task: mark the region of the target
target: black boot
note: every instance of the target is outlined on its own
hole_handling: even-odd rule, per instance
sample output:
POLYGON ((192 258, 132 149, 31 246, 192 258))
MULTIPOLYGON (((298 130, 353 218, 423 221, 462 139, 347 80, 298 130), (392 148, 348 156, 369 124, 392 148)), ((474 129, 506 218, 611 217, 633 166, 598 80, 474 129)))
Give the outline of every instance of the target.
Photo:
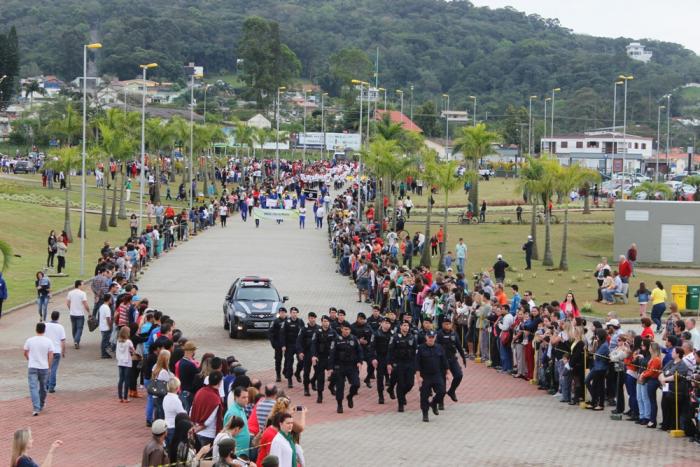
POLYGON ((298 383, 302 383, 301 373, 300 372, 296 372, 295 375, 296 379, 298 383))
POLYGON ((310 396, 310 392, 308 388, 309 387, 305 387, 304 390, 304 396, 310 396))
POLYGON ((312 380, 311 383, 311 389, 312 391, 316 391, 317 389, 316 385, 316 381, 314 380, 312 380))
POLYGON ((364 380, 365 383, 368 388, 372 388, 371 380, 368 375, 364 380))
POLYGON ((387 389, 387 391, 389 395, 392 400, 396 398, 393 386, 389 386, 387 389))
POLYGON ((448 391, 447 394, 453 402, 457 402, 458 400, 456 396, 456 395, 455 391, 448 391))
POLYGON ((286 387, 290 388, 293 388, 293 383, 291 378, 289 378, 288 381, 288 386, 286 387))
POLYGON ((342 401, 338 401, 337 404, 337 413, 342 414, 343 412, 343 408, 342 401))
POLYGON ((348 395, 347 398, 348 407, 351 409, 354 408, 353 397, 354 396, 348 395))
POLYGON ((322 393, 318 393, 316 402, 320 404, 321 403, 323 402, 323 398, 322 393))
POLYGON ((437 405, 437 406, 439 409, 440 410, 445 410, 444 408, 444 404, 443 402, 439 402, 437 405))
POLYGON ((399 403, 398 408, 398 412, 404 412, 404 405, 401 403, 399 403))
POLYGON ((277 373, 276 378, 276 382, 278 383, 282 381, 281 378, 281 377, 280 373, 277 373))
POLYGON ((331 383, 329 383, 328 389, 332 395, 335 395, 335 388, 333 384, 331 383))
POLYGON ((439 413, 437 401, 433 401, 430 405, 435 416, 439 415, 439 413))
POLYGON ((385 402, 384 397, 383 395, 379 395, 378 404, 383 405, 385 402))
POLYGON ((425 422, 429 422, 428 412, 427 411, 423 411, 423 416, 422 421, 425 422))

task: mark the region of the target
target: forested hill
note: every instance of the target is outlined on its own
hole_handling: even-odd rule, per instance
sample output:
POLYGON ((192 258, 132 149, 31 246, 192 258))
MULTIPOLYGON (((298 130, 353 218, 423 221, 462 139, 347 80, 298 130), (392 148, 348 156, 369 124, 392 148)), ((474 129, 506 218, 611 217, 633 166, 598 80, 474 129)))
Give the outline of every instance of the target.
MULTIPOLYGON (((421 0, 140 0, 2 0, 0 24, 17 26, 24 70, 38 70, 71 78, 80 74, 82 67, 81 45, 90 40, 99 40, 105 44, 98 57, 99 72, 133 78, 140 63, 156 61, 161 65, 155 73, 170 79, 180 77, 182 64, 192 61, 204 66, 209 73, 235 70, 237 43, 245 18, 254 15, 278 21, 281 40, 293 50, 301 62, 301 76, 322 83, 329 78, 328 58, 342 49, 355 46, 366 52, 373 63, 376 47, 379 47, 379 82, 390 90, 413 83, 418 98, 427 98, 446 91, 452 95, 454 105, 466 106, 471 93, 496 111, 505 103, 522 103, 530 95, 541 95, 555 87, 562 87, 562 98, 570 98, 575 91, 586 93, 581 103, 596 109, 611 97, 614 78, 622 72, 636 76, 630 91, 630 106, 640 119, 655 116, 653 100, 677 86, 690 81, 700 81, 700 57, 677 44, 654 41, 642 41, 655 54, 649 65, 627 59, 624 49, 630 38, 608 39, 575 34, 551 20, 509 9, 478 8, 466 1, 421 0)), ((371 75, 357 77, 371 79, 371 75)))

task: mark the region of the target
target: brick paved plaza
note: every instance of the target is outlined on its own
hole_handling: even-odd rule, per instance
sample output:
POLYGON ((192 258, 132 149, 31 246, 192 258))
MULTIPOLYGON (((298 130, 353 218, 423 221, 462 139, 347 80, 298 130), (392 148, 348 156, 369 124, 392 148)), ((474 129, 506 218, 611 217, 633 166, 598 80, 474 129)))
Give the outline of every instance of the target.
MULTIPOLYGON (((700 465, 700 454, 683 439, 672 439, 658 430, 645 429, 627 421, 611 421, 607 415, 570 407, 523 382, 470 362, 458 393, 459 403, 446 402, 446 410, 428 424, 421 423, 416 387, 409 396, 406 413, 398 414, 393 400, 382 406, 376 405, 376 390, 362 387, 354 409, 337 416, 331 396, 326 394, 326 404, 317 405, 314 398, 303 398, 300 386, 289 392, 294 404, 309 407, 309 424, 301 439, 309 466, 508 465, 598 465, 683 466, 700 465)), ((269 381, 273 378, 271 349, 265 339, 231 340, 223 329, 222 299, 233 278, 243 274, 271 275, 281 293, 290 297, 289 305, 297 305, 303 313, 315 310, 320 316, 331 304, 348 310, 352 322, 357 311, 368 311, 368 306, 357 304, 355 290, 347 279, 337 275, 327 245, 325 231, 298 230, 296 225, 264 223, 256 230, 252 221, 244 225, 236 216, 226 229, 214 228, 179 247, 151 265, 139 284, 142 296, 148 297, 152 306, 171 315, 187 337, 199 343, 198 355, 210 351, 220 355, 235 355, 253 375, 269 381)), ((123 406, 116 399, 116 362, 99 359, 98 334, 88 333, 80 350, 74 350, 69 336, 66 359, 61 362, 57 392, 49 395, 46 410, 38 417, 32 417, 21 345, 32 334, 37 312, 33 305, 3 317, 0 326, 0 430, 0 459, 8 459, 11 435, 16 428, 30 426, 36 443, 31 455, 40 461, 53 439, 62 439, 66 444, 56 452, 54 466, 107 466, 136 465, 149 435, 143 416, 143 398, 123 406)), ((64 296, 55 296, 48 308, 65 311, 64 296)), ((70 326, 66 310, 60 320, 69 332, 70 326)))

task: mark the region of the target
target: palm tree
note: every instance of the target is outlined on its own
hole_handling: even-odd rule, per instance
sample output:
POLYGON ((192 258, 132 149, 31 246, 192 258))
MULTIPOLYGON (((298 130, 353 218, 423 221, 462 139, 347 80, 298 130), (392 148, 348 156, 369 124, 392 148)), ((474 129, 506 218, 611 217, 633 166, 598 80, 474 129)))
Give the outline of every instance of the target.
POLYGON ((392 122, 388 114, 384 114, 381 120, 376 124, 375 128, 376 132, 374 137, 377 138, 381 137, 386 140, 400 140, 401 135, 404 131, 402 123, 396 123, 392 122))
POLYGON ((660 199, 666 200, 673 197, 673 190, 669 186, 662 182, 656 182, 646 181, 641 184, 632 190, 632 195, 635 196, 639 194, 644 193, 649 200, 660 199))
POLYGON ((424 181, 428 188, 427 215, 424 230, 424 236, 425 238, 420 262, 421 266, 431 268, 431 254, 430 249, 427 245, 430 240, 430 227, 432 212, 432 208, 434 203, 433 196, 433 186, 436 180, 438 154, 433 150, 425 148, 421 152, 421 165, 422 163, 421 176, 422 180, 424 181))
POLYGON ((71 147, 75 138, 79 137, 82 129, 81 122, 81 117, 74 109, 71 103, 66 103, 65 109, 60 119, 53 120, 49 122, 49 131, 54 134, 60 137, 62 141, 62 146, 71 147))
MULTIPOLYGON (((190 141, 190 127, 189 123, 179 116, 176 116, 171 119, 169 124, 173 131, 176 145, 178 144, 181 149, 182 163, 180 164, 182 171, 181 183, 187 187, 189 180, 189 154, 188 149, 190 141)), ((186 193, 191 193, 190 189, 186 189, 186 193)))
POLYGON ((557 191, 559 176, 560 178, 561 167, 557 159, 550 157, 544 157, 540 159, 541 161, 543 170, 539 185, 539 189, 545 212, 545 247, 544 256, 542 262, 543 266, 553 266, 553 259, 551 246, 550 216, 547 207, 548 203, 553 195, 557 191))
POLYGON ((564 222, 562 242, 562 249, 559 269, 563 271, 568 271, 568 257, 567 253, 568 233, 568 216, 569 202, 570 198, 567 194, 575 189, 600 181, 600 174, 596 171, 576 165, 571 166, 561 168, 558 180, 558 191, 563 192, 565 203, 564 222))
POLYGON ((12 255, 12 250, 11 246, 7 242, 0 240, 0 253, 2 256, 2 265, 0 268, 0 272, 4 272, 9 266, 11 261, 12 255))
MULTIPOLYGON (((440 271, 444 271, 444 266, 443 262, 448 240, 448 215, 449 197, 450 193, 459 188, 464 182, 465 176, 461 176, 457 175, 459 164, 456 160, 440 162, 435 164, 435 174, 434 183, 438 189, 443 191, 444 195, 443 230, 443 241, 440 253, 440 258, 438 267, 440 271)), ((471 171, 470 175, 475 175, 471 171)))
POLYGON ((250 150, 253 143, 253 128, 248 126, 243 122, 237 122, 235 129, 236 151, 236 157, 238 157, 238 149, 240 145, 246 145, 247 149, 247 155, 250 156, 250 150))
POLYGON ((159 171, 161 164, 161 153, 164 148, 170 146, 175 138, 175 135, 172 127, 162 120, 157 118, 149 118, 145 123, 145 135, 149 153, 149 161, 153 171, 154 179, 154 184, 153 203, 160 203, 160 175, 159 171))
MULTIPOLYGON (((392 170, 400 170, 399 165, 398 158, 400 154, 400 148, 397 142, 393 140, 387 140, 380 137, 371 143, 368 150, 362 151, 363 162, 374 175, 376 182, 376 190, 375 217, 380 216, 379 228, 378 235, 381 235, 383 219, 383 208, 384 188, 391 175, 392 170)), ((357 216, 360 217, 360 212, 357 216)))
POLYGON ((31 111, 33 107, 33 97, 35 93, 43 96, 47 93, 44 88, 40 86, 36 80, 32 80, 24 85, 25 98, 29 97, 30 101, 30 105, 29 110, 31 111))
POLYGON ((696 190, 693 196, 694 201, 700 201, 700 176, 696 175, 692 176, 690 176, 686 178, 683 182, 685 184, 693 186, 696 190))
MULTIPOLYGON (((77 166, 82 160, 81 156, 77 147, 61 147, 48 157, 48 161, 46 165, 53 168, 58 171, 62 171, 66 174, 70 174, 72 168, 77 166)), ((70 220, 70 188, 68 185, 65 190, 64 219, 64 226, 63 230, 66 232, 69 241, 73 242, 70 220)))
MULTIPOLYGON (((454 142, 453 153, 462 152, 465 159, 471 161, 471 169, 478 174, 478 166, 485 156, 496 153, 491 145, 500 138, 497 134, 487 130, 485 124, 481 123, 474 126, 467 126, 462 128, 462 135, 456 138, 454 142)), ((479 208, 478 200, 478 175, 474 180, 473 186, 469 192, 469 200, 473 214, 477 216, 479 208)))
POLYGON ((541 196, 539 183, 542 177, 543 167, 540 160, 528 155, 526 164, 522 167, 517 185, 517 191, 523 194, 524 196, 531 205, 532 210, 530 234, 533 240, 532 259, 539 260, 537 245, 536 226, 536 214, 538 202, 538 197, 541 196))

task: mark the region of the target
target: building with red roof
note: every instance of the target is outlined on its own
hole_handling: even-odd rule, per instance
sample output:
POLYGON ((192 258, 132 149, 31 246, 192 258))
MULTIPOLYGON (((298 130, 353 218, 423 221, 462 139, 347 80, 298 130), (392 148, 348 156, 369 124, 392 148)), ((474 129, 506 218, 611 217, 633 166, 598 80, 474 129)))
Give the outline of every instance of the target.
POLYGON ((405 130, 413 132, 421 133, 424 131, 409 118, 400 111, 392 110, 385 110, 377 109, 374 116, 376 121, 381 121, 384 117, 385 114, 388 114, 391 122, 394 123, 401 124, 405 130))

